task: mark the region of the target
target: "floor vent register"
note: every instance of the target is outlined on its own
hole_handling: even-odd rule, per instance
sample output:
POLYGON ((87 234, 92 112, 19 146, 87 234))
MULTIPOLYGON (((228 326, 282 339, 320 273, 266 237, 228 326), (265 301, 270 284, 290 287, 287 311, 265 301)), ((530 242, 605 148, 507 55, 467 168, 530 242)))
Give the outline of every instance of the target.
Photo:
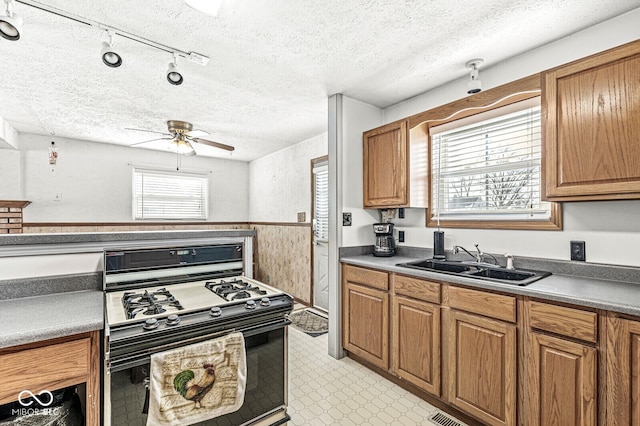
POLYGON ((431 423, 442 426, 467 426, 459 421, 441 412, 437 411, 427 418, 431 423))

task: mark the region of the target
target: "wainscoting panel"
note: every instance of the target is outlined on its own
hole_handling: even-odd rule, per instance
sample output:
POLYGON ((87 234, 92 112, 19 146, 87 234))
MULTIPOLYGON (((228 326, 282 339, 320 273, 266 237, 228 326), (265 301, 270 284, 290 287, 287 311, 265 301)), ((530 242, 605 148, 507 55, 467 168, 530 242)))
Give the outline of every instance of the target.
POLYGON ((269 284, 288 293, 297 299, 307 304, 311 304, 311 279, 312 273, 311 250, 311 234, 310 223, 300 224, 274 223, 272 224, 252 224, 251 228, 257 230, 256 259, 256 266, 255 277, 259 280, 269 284))

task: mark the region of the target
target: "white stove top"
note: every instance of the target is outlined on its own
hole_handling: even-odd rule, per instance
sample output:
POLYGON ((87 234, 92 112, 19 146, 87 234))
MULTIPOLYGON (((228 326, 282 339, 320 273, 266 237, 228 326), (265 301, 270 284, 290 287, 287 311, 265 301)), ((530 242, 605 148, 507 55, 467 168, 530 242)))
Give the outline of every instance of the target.
POLYGON ((105 293, 105 301, 108 324, 112 326, 123 323, 156 317, 163 317, 173 314, 180 314, 209 308, 215 306, 221 306, 251 300, 259 300, 264 297, 283 294, 283 292, 258 281, 242 276, 237 276, 218 279, 197 281, 161 286, 156 286, 130 290, 109 292, 105 293), (148 315, 141 313, 137 315, 132 319, 128 318, 123 302, 124 293, 134 293, 139 294, 147 291, 151 293, 165 288, 179 303, 183 309, 173 308, 167 305, 162 305, 167 311, 158 314, 148 315), (217 284, 224 283, 233 283, 240 281, 244 281, 263 290, 267 294, 257 294, 249 292, 251 297, 228 301, 221 296, 208 289, 204 284, 211 283, 217 284))

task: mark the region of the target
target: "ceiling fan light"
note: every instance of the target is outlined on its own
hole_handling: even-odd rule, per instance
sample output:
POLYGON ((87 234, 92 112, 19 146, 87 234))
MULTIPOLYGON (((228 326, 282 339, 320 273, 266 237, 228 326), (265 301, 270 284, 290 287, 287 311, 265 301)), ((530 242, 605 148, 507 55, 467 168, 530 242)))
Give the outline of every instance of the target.
POLYGON ((22 18, 15 14, 16 13, 10 14, 9 13, 5 16, 0 16, 0 36, 8 40, 15 41, 19 40, 21 35, 23 22, 22 18))
POLYGON ((169 144, 169 148, 170 150, 179 154, 190 156, 196 154, 194 149, 189 142, 183 139, 177 138, 179 139, 173 139, 169 144))
POLYGON ((216 16, 223 0, 185 0, 186 4, 196 10, 201 12, 212 16, 216 16))
POLYGON ((110 67, 114 68, 118 67, 122 65, 122 57, 115 50, 111 44, 107 42, 102 42, 101 57, 104 64, 110 67))
POLYGON ((182 75, 178 70, 177 65, 174 63, 170 63, 168 69, 166 73, 167 80, 170 84, 175 85, 180 85, 182 84, 184 80, 182 75))

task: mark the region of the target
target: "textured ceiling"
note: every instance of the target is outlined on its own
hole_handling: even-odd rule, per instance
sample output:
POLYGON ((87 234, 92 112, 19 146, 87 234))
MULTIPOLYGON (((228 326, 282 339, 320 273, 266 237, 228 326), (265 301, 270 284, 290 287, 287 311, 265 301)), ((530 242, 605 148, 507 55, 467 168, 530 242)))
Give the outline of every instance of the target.
MULTIPOLYGON (((125 127, 164 131, 166 119, 186 120, 211 134, 210 139, 237 147, 230 159, 248 161, 326 131, 328 96, 338 92, 383 108, 468 74, 464 62, 477 56, 486 59, 483 68, 638 7, 640 0, 474 0, 346 0, 224 0, 216 18, 197 12, 178 0, 156 0, 134 1, 38 0, 45 4, 184 51, 194 51, 211 57, 207 67, 182 60, 178 62, 186 81, 180 87, 167 84, 164 74, 172 57, 168 53, 116 36, 113 43, 123 55, 123 66, 114 69, 103 66, 99 54, 103 31, 16 2, 15 11, 25 19, 22 38, 14 43, 0 38, 0 116, 19 131, 126 145, 153 138, 152 134, 128 131, 125 127)), ((198 154, 229 159, 228 152, 197 145, 198 154)))

